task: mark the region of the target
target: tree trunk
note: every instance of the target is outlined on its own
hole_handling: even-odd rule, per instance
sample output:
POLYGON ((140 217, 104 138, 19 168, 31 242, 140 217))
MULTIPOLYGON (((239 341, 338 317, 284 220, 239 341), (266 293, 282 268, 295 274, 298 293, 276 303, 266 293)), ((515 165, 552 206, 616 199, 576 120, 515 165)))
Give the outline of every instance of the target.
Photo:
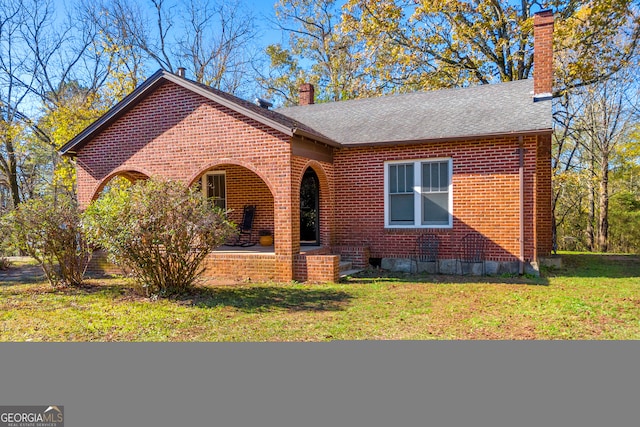
POLYGON ((15 150, 10 132, 5 131, 2 136, 5 154, 1 161, 0 166, 1 171, 5 175, 12 202, 12 208, 16 208, 21 201, 17 171, 17 163, 15 150))
POLYGON ((7 150, 9 171, 7 178, 8 180, 13 203, 13 209, 17 208, 21 201, 20 196, 18 180, 15 153, 13 150, 13 143, 6 144, 11 146, 11 151, 7 150))
POLYGON ((608 248, 608 206, 609 202, 608 185, 608 169, 609 161, 607 152, 602 155, 601 178, 599 188, 599 195, 600 201, 599 210, 598 233, 598 250, 602 252, 607 252, 608 248))
POLYGON ((554 205, 552 209, 552 214, 551 218, 552 224, 552 251, 554 255, 557 254, 558 247, 557 238, 557 221, 555 211, 555 202, 554 205))
POLYGON ((593 161, 590 175, 590 179, 588 181, 588 220, 586 225, 587 245, 589 251, 593 252, 595 249, 595 233, 594 229, 595 217, 595 197, 594 178, 595 172, 593 168, 593 161))

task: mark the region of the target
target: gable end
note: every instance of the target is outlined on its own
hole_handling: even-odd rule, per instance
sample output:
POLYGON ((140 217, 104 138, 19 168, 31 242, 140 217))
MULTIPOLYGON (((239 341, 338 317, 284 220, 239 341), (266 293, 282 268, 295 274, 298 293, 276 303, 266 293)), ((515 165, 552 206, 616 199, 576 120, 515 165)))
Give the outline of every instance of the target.
POLYGON ((128 112, 162 85, 169 81, 256 121, 283 133, 288 136, 300 135, 334 147, 339 145, 330 139, 316 133, 297 122, 274 111, 261 108, 234 96, 173 74, 160 69, 101 117, 86 128, 67 143, 59 150, 62 155, 73 156, 98 134, 119 118, 128 112))

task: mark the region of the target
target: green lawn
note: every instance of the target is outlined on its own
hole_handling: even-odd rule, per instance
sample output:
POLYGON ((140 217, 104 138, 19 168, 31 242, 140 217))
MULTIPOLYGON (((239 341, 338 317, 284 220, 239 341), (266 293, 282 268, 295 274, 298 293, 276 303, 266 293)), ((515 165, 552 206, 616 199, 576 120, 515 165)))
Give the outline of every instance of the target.
MULTIPOLYGON (((15 268, 9 273, 0 271, 0 341, 287 341, 473 339, 640 339, 640 258, 636 256, 563 254, 564 268, 545 271, 542 278, 423 276, 406 276, 384 277, 372 272, 349 278, 342 283, 321 285, 268 283, 201 288, 189 297, 153 300, 136 296, 124 279, 89 280, 84 288, 53 289, 44 282, 33 278, 33 271, 22 274, 15 268)), ((33 268, 23 264, 17 267, 23 271, 33 268)))

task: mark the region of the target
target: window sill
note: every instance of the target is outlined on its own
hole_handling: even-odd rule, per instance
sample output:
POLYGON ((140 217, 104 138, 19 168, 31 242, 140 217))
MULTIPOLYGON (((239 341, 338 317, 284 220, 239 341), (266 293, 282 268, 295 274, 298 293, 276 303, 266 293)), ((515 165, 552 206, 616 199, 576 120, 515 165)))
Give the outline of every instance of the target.
POLYGON ((427 231, 436 232, 444 232, 453 230, 453 226, 385 226, 383 230, 387 233, 405 233, 412 234, 419 233, 427 231))

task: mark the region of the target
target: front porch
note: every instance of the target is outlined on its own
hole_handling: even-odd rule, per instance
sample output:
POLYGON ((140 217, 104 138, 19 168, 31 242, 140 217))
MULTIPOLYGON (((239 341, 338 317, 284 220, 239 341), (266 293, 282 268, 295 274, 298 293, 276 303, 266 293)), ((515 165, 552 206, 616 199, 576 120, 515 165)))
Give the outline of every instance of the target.
MULTIPOLYGON (((246 247, 221 246, 207 256, 204 262, 205 269, 204 277, 211 279, 224 279, 236 281, 267 281, 278 280, 278 257, 273 246, 256 246, 246 247)), ((338 280, 340 275, 340 256, 332 254, 330 247, 315 246, 302 246, 299 253, 293 256, 293 280, 315 282, 334 282, 338 280)))
MULTIPOLYGON (((238 254, 253 255, 268 254, 275 255, 275 249, 273 245, 269 246, 262 246, 258 244, 257 245, 245 247, 234 246, 224 245, 219 247, 215 249, 212 253, 217 254, 238 254)), ((316 251, 325 249, 322 246, 317 245, 313 246, 301 246, 300 253, 303 254, 312 253, 316 251)))
MULTIPOLYGON (((338 281, 340 273, 340 255, 331 252, 331 211, 329 191, 326 181, 319 179, 313 167, 302 168, 301 179, 290 194, 282 195, 274 192, 269 184, 254 171, 237 164, 225 162, 205 168, 189 180, 189 185, 197 188, 217 206, 227 211, 229 219, 243 229, 242 245, 226 244, 212 251, 203 262, 205 278, 214 280, 249 281, 298 281, 325 282, 338 281), (272 246, 260 246, 259 235, 266 230, 275 238, 272 246), (250 223, 245 225, 243 213, 246 206, 253 206, 250 223)), ((116 267, 106 262, 106 254, 97 252, 89 270, 90 274, 119 273, 116 267)), ((109 185, 110 179, 120 176, 132 181, 147 178, 120 172, 106 180, 93 198, 99 197, 100 191, 109 185)), ((321 170, 317 163, 314 168, 321 170)))
MULTIPOLYGON (((279 281, 278 268, 278 257, 273 246, 264 246, 238 247, 225 245, 218 248, 210 253, 203 262, 204 271, 203 278, 207 280, 220 280, 236 282, 251 281, 279 281)), ((314 246, 303 246, 298 254, 293 256, 294 274, 293 280, 303 282, 336 282, 340 276, 341 268, 340 255, 332 254, 330 247, 314 246)), ((107 261, 107 254, 103 251, 99 250, 94 253, 86 274, 93 276, 123 274, 122 270, 107 261)))

